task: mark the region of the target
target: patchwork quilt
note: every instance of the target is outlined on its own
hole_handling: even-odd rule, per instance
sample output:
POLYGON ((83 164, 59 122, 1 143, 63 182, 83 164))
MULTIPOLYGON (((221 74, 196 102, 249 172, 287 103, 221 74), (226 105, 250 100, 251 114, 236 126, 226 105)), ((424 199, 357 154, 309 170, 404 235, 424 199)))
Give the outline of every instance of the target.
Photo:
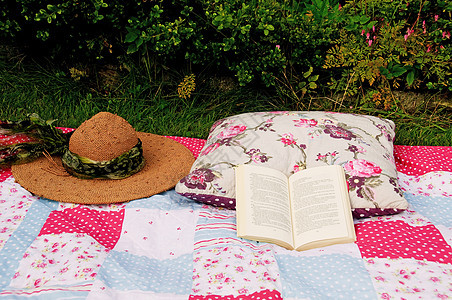
MULTIPOLYGON (((300 252, 287 250, 275 245, 237 238, 235 211, 217 208, 195 202, 176 193, 174 189, 151 197, 120 204, 95 206, 61 203, 34 196, 17 184, 8 168, 0 169, 0 298, 14 299, 198 299, 452 299, 452 147, 432 147, 394 146, 399 182, 409 203, 409 209, 397 215, 355 219, 356 243, 337 245, 300 252)), ((205 142, 201 139, 170 137, 185 145, 197 156, 205 142)))

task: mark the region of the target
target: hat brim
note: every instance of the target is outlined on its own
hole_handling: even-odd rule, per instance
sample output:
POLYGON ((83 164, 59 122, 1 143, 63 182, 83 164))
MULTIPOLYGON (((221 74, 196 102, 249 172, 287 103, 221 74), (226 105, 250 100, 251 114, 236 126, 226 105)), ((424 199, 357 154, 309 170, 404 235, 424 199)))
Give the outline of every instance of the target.
POLYGON ((194 161, 194 157, 190 150, 178 142, 162 136, 148 133, 136 132, 143 144, 143 153, 145 160, 145 165, 141 171, 127 178, 118 180, 106 179, 80 179, 63 172, 61 161, 60 157, 53 157, 54 161, 61 167, 57 167, 50 159, 43 157, 26 164, 12 166, 12 173, 16 181, 27 190, 38 196, 57 201, 84 204, 104 204, 125 202, 151 196, 173 188, 179 180, 188 174, 194 161))

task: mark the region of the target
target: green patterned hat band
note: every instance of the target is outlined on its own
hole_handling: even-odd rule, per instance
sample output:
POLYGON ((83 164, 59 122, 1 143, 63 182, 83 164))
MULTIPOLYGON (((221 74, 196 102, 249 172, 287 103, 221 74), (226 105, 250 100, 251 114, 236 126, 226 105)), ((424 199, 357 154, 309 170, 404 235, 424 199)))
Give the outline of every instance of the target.
POLYGON ((67 147, 72 132, 68 133, 64 133, 53 125, 54 120, 45 121, 36 114, 28 114, 23 120, 15 121, 0 121, 0 134, 8 136, 15 136, 22 135, 27 137, 25 142, 21 142, 10 144, 0 144, 0 167, 26 163, 34 160, 40 157, 45 153, 52 155, 61 155, 67 147))
POLYGON ((145 163, 143 155, 142 142, 138 138, 138 143, 128 151, 121 155, 111 160, 105 161, 96 161, 86 157, 81 156, 72 152, 67 148, 62 157, 62 163, 67 172, 73 176, 83 179, 92 179, 96 178, 103 179, 121 179, 126 178, 136 173, 142 169, 145 163))

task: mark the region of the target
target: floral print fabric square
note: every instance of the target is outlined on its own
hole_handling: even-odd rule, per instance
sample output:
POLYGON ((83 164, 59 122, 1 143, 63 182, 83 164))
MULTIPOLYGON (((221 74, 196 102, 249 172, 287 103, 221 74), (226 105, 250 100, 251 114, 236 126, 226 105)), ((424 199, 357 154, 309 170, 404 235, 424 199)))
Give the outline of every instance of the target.
POLYGON ((282 171, 288 176, 301 170, 326 165, 341 165, 346 173, 354 217, 364 217, 397 213, 407 208, 407 203, 398 184, 393 154, 394 125, 392 121, 371 116, 325 112, 301 112, 266 112, 246 113, 219 120, 213 124, 206 143, 192 167, 191 172, 176 185, 176 191, 180 194, 197 201, 235 210, 235 176, 234 167, 240 164, 262 165, 282 171))

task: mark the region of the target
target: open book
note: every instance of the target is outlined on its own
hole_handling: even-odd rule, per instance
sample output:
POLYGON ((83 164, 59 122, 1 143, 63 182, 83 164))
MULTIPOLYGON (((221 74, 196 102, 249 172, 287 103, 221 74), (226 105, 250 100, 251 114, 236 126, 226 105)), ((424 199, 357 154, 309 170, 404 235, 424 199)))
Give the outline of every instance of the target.
POLYGON ((250 165, 240 165, 235 169, 236 175, 236 198, 237 232, 238 236, 247 239, 273 243, 288 249, 300 251, 340 243, 354 242, 356 238, 344 170, 341 166, 333 165, 302 170, 288 177, 279 171, 265 167, 250 165))

